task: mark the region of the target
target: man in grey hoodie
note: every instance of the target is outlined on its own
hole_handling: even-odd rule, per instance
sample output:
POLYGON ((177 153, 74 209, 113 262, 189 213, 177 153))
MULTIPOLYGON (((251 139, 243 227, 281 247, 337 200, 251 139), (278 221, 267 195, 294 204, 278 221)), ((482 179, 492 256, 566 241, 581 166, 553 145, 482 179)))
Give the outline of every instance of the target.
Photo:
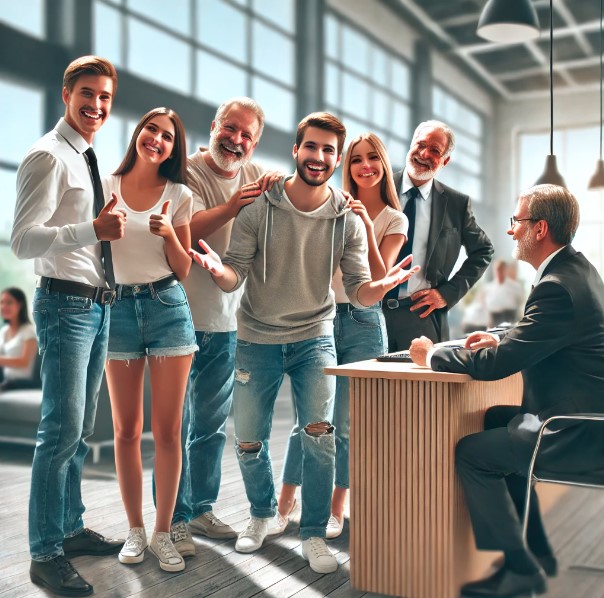
POLYGON ((407 271, 401 268, 411 262, 411 256, 390 270, 383 280, 372 282, 368 265, 366 233, 362 220, 348 208, 349 199, 342 191, 328 187, 327 182, 340 162, 346 129, 337 118, 327 113, 312 113, 299 123, 293 153, 297 172, 282 179, 239 213, 235 221, 228 251, 223 262, 204 241, 199 241, 206 255, 191 251, 192 257, 211 273, 216 284, 226 292, 236 290, 247 279, 239 310, 234 399, 235 429, 239 462, 251 508, 251 519, 246 529, 238 537, 236 551, 251 552, 261 548, 277 506, 268 444, 274 403, 284 375, 290 374, 297 420, 302 428, 302 511, 300 529, 303 556, 315 572, 328 573, 337 570, 337 561, 323 541, 329 515, 334 473, 335 443, 331 420, 336 379, 323 373, 325 367, 337 365, 332 331, 336 305, 330 281, 339 265, 342 271, 345 289, 352 303, 358 307, 374 305, 390 289, 411 276, 418 268, 407 271))

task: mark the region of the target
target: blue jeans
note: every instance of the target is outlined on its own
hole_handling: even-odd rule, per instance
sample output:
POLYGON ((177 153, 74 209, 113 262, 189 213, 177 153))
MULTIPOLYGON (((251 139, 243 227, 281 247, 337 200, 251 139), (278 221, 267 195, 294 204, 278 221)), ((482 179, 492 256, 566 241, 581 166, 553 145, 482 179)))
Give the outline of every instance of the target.
POLYGON ((39 287, 34 294, 33 313, 37 331, 39 349, 41 356, 42 401, 41 416, 33 461, 29 513, 29 540, 32 559, 44 561, 63 554, 63 539, 78 533, 83 527, 82 516, 85 510, 81 496, 81 472, 88 449, 85 440, 93 431, 98 396, 106 357, 110 314, 109 305, 101 306, 87 298, 55 292, 51 293, 39 287))
MULTIPOLYGON (((384 317, 379 303, 370 307, 359 309, 350 305, 349 311, 338 311, 334 320, 334 334, 338 365, 374 358, 386 352, 387 348, 387 339, 384 317)), ((349 411, 349 381, 347 377, 337 376, 333 423, 335 427, 336 456, 335 463, 335 485, 342 488, 349 488, 349 432, 350 428, 349 411)), ((283 482, 292 485, 302 485, 300 427, 298 421, 290 433, 283 471, 283 482)))
POLYGON ((217 333, 196 331, 196 339, 199 350, 195 355, 192 363, 183 415, 183 447, 182 470, 172 523, 183 521, 189 521, 212 509, 212 505, 217 499, 221 478, 221 463, 226 437, 225 429, 232 402, 233 392, 236 339, 236 332, 217 333))
POLYGON ((335 389, 335 377, 324 375, 323 368, 336 365, 335 347, 332 336, 325 336, 293 343, 267 345, 237 341, 234 399, 235 430, 237 441, 237 454, 248 498, 251 504, 251 516, 268 519, 276 514, 276 500, 269 446, 269 440, 275 401, 285 374, 290 376, 297 420, 301 425, 301 465, 302 479, 308 482, 302 485, 302 513, 300 525, 300 536, 303 540, 312 537, 324 537, 329 516, 334 474, 335 444, 333 429, 322 435, 311 435, 303 428, 309 424, 331 421, 335 389), (259 443, 258 450, 242 450, 241 443, 259 443))

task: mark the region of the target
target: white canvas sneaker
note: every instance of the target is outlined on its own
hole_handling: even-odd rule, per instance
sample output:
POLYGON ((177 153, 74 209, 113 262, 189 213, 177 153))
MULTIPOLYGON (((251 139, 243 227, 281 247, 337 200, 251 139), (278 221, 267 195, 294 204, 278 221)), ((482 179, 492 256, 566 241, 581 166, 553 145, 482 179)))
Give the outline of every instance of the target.
POLYGON ((181 521, 171 526, 170 531, 171 540, 179 554, 184 557, 195 556, 196 552, 196 548, 186 522, 181 521))
POLYGON ((319 573, 331 573, 336 571, 338 567, 336 559, 327 546, 323 538, 316 537, 312 537, 302 541, 302 555, 304 559, 308 561, 312 570, 319 573))
POLYGON ((344 517, 340 520, 333 514, 331 514, 328 521, 326 528, 326 538, 331 539, 338 537, 343 532, 344 517))
POLYGON ((118 556, 119 562, 126 564, 133 564, 142 562, 144 560, 145 550, 148 547, 145 529, 142 527, 135 527, 130 529, 125 543, 118 556))
POLYGON ((171 541, 169 532, 160 532, 154 531, 149 548, 150 551, 158 558, 161 569, 170 572, 176 572, 184 570, 185 563, 183 558, 176 549, 171 541))
POLYGON ((251 517, 246 529, 239 534, 235 548, 237 552, 248 553, 253 552, 261 547, 268 532, 269 524, 271 520, 270 518, 261 518, 251 517))

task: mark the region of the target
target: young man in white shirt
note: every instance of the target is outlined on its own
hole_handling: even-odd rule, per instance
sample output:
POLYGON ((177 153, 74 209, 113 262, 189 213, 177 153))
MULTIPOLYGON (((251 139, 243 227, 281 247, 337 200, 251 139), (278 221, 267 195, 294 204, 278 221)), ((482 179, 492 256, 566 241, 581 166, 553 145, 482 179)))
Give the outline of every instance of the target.
POLYGON ((17 196, 11 248, 19 259, 35 258, 35 273, 40 277, 34 298, 33 311, 41 356, 42 400, 41 416, 33 462, 29 512, 30 577, 32 581, 60 595, 83 596, 90 595, 94 589, 77 572, 66 558, 70 556, 115 554, 119 551, 124 541, 108 539, 84 527, 82 516, 85 509, 81 496, 81 472, 88 448, 84 440, 93 433, 97 399, 103 372, 108 340, 110 307, 114 292, 111 288, 112 267, 108 242, 101 250, 101 243, 119 239, 123 234, 126 216, 113 210, 116 201, 111 201, 102 210, 102 196, 95 198, 95 183, 100 184, 96 159, 90 147, 95 134, 108 118, 117 84, 117 73, 110 62, 94 55, 75 59, 65 70, 62 95, 67 110, 54 129, 35 143, 25 156, 17 174, 17 196))

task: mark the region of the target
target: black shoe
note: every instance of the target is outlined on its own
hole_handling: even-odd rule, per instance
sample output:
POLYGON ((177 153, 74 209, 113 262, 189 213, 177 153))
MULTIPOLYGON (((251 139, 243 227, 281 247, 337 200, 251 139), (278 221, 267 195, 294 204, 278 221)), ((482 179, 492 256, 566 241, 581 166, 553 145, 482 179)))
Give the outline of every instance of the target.
POLYGON ((485 579, 463 585, 461 589, 461 594, 463 597, 504 598, 511 598, 523 596, 532 596, 533 593, 542 594, 546 592, 546 581, 545 576, 542 571, 532 574, 527 575, 519 574, 505 567, 503 567, 493 575, 485 579))
POLYGON ((85 581, 71 564, 64 556, 60 555, 49 561, 32 561, 30 568, 30 579, 35 584, 46 588, 59 595, 79 597, 80 596, 90 596, 93 592, 93 586, 85 581))
MULTIPOLYGON (((535 555, 535 559, 539 564, 542 569, 548 577, 556 577, 558 573, 558 563, 556 557, 552 554, 548 555, 543 555, 539 556, 535 555)), ((492 562, 492 566, 496 571, 503 567, 505 563, 503 557, 501 557, 492 562)))
POLYGON ((109 539, 85 527, 83 531, 74 536, 64 539, 63 546, 65 556, 70 557, 86 555, 98 556, 115 554, 119 552, 124 544, 126 540, 118 539, 109 539))

